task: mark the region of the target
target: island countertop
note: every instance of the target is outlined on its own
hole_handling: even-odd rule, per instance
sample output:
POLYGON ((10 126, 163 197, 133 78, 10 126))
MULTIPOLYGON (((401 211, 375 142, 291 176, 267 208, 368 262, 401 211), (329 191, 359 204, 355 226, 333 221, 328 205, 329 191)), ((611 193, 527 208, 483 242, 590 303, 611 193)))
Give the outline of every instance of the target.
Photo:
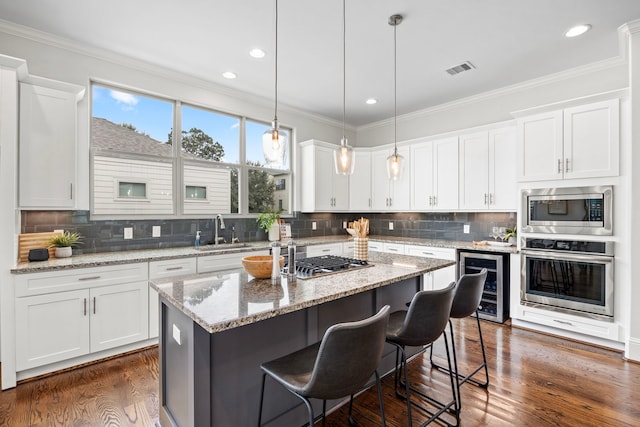
POLYGON ((241 268, 209 273, 152 281, 151 286, 170 303, 210 333, 220 332, 349 296, 422 275, 429 272, 455 264, 456 261, 373 252, 369 252, 369 267, 350 270, 309 279, 300 279, 290 283, 283 277, 280 284, 272 285, 270 279, 258 280, 249 275, 241 268))

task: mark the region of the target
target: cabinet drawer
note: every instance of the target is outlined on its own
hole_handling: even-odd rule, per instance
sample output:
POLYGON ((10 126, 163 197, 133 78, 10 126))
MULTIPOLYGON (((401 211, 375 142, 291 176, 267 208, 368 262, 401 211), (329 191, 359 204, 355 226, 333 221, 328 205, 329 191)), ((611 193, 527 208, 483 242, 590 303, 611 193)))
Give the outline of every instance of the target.
POLYGON ((197 261, 195 257, 184 258, 149 262, 149 280, 153 280, 191 274, 195 274, 197 271, 197 261))
POLYGON ((313 245, 307 246, 307 257, 312 257, 326 255, 335 255, 340 256, 342 253, 342 243, 333 244, 313 245))
POLYGON ((384 246, 382 242, 377 242, 369 240, 368 245, 368 250, 371 251, 383 252, 384 248, 384 246))
POLYGON ((217 271, 229 269, 238 268, 242 266, 242 258, 246 256, 261 255, 269 255, 269 251, 253 251, 251 252, 245 252, 228 254, 205 256, 201 256, 197 258, 197 272, 201 273, 217 271))
POLYGON ((606 322, 573 316, 566 314, 523 306, 521 306, 520 315, 521 320, 539 324, 586 335, 603 338, 615 341, 620 341, 620 333, 618 324, 614 322, 606 322))
POLYGON ((451 260, 456 260, 456 253, 455 249, 440 248, 434 247, 414 245, 406 245, 406 254, 408 255, 424 257, 431 258, 435 258, 451 260))
POLYGON ((405 254, 405 245, 403 244, 391 243, 384 243, 383 247, 383 251, 389 253, 401 254, 405 254))
POLYGON ((147 263, 135 263, 101 267, 74 269, 70 270, 22 274, 15 276, 15 287, 16 297, 36 295, 102 286, 148 280, 147 263))

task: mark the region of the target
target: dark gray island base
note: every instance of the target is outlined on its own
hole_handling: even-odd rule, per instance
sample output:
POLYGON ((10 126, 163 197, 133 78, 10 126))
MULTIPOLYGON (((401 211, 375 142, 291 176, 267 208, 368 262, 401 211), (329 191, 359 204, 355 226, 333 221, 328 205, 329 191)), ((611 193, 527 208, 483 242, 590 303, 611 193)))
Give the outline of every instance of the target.
MULTIPOLYGON (((255 280, 240 268, 236 269, 153 282, 160 295, 160 421, 162 426, 198 427, 205 426, 253 426, 257 424, 261 380, 260 363, 273 359, 319 341, 327 328, 338 322, 359 320, 374 314, 385 304, 389 304, 392 310, 407 309, 405 305, 422 286, 424 273, 452 265, 454 261, 377 253, 370 254, 371 267, 290 283, 283 279, 281 285, 272 285, 270 280, 255 280)), ((305 424, 306 411, 302 403, 277 383, 267 380, 263 421, 268 426, 291 426, 305 424)), ((391 346, 386 346, 379 370, 382 374, 393 369, 395 353, 391 346)), ((338 405, 342 401, 327 402, 328 407, 338 405)), ((313 402, 317 411, 322 402, 313 402)))

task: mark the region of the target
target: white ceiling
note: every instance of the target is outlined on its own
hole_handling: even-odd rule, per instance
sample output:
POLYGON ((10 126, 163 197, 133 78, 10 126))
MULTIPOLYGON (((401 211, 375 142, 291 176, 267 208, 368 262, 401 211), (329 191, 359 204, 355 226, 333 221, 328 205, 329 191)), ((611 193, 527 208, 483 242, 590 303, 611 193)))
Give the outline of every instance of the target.
MULTIPOLYGON (((397 103, 398 115, 618 56, 618 26, 640 17, 640 0, 346 0, 346 123, 357 126, 393 117, 393 28, 387 22, 390 15, 400 13, 405 21, 397 28, 398 60, 397 103), (569 40, 562 35, 569 27, 581 23, 591 23, 593 30, 580 37, 569 40), (474 63, 476 70, 450 77, 444 70, 465 61, 474 63), (370 97, 378 98, 378 105, 368 106, 363 102, 370 97)), ((271 99, 274 95, 274 58, 275 0, 111 0, 107 1, 47 0, 0 0, 0 19, 115 52, 271 99), (248 52, 254 46, 268 51, 262 61, 249 57, 248 52), (238 74, 235 80, 225 80, 220 74, 227 69, 238 74)), ((279 0, 279 27, 278 60, 279 102, 341 121, 342 117, 342 0, 279 0)))

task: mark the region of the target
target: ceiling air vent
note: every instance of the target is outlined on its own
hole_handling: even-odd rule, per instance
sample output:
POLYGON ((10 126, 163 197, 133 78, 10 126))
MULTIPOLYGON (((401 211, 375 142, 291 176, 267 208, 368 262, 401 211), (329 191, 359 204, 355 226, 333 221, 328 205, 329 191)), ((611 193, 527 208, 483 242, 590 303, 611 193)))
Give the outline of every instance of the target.
POLYGON ((467 61, 459 65, 457 65, 446 70, 447 73, 453 76, 463 72, 475 69, 475 67, 471 62, 467 61))

